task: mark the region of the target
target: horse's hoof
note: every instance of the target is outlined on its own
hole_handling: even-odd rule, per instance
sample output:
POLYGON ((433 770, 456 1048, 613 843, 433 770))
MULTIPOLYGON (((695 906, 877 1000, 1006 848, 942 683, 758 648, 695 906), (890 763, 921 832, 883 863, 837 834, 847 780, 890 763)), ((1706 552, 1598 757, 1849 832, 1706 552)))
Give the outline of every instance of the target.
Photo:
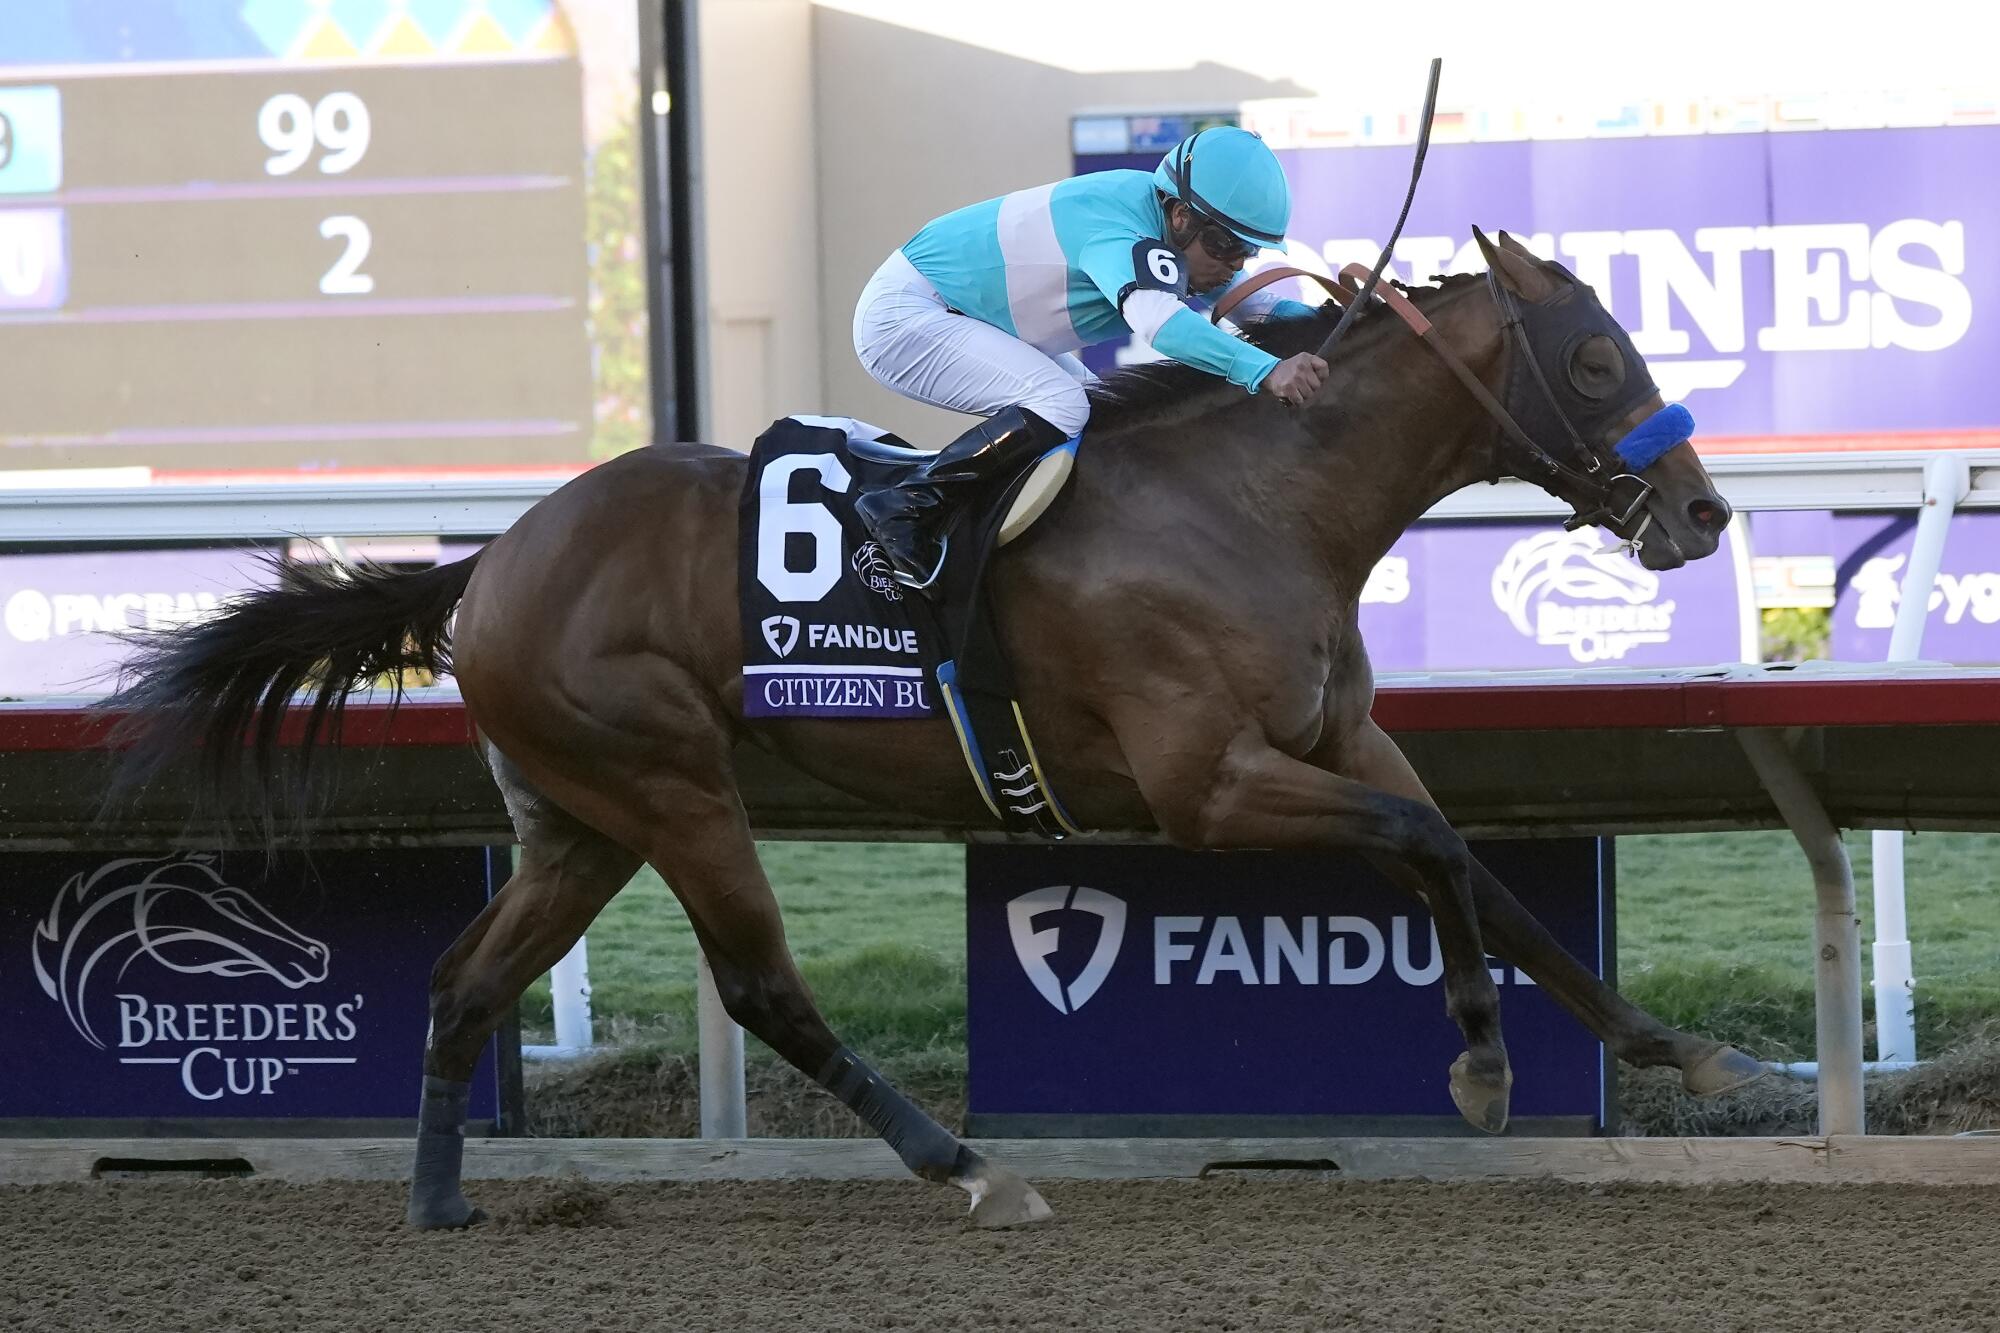
POLYGON ((422 1205, 413 1198, 406 1214, 408 1224, 416 1230, 458 1230, 478 1225, 488 1220, 488 1214, 482 1209, 472 1204, 461 1194, 448 1199, 422 1205))
POLYGON ((1696 1096, 1707 1097, 1735 1090, 1763 1078, 1770 1072, 1763 1063, 1727 1045, 1720 1045, 1700 1060, 1684 1069, 1683 1082, 1686 1092, 1696 1096))
POLYGON ((1039 1193, 1023 1178, 1004 1168, 982 1161, 972 1173, 953 1182, 971 1195, 970 1217, 976 1226, 991 1229, 1034 1224, 1048 1220, 1053 1212, 1039 1193))
POLYGON ((1467 1122, 1484 1132, 1497 1135, 1504 1131, 1508 1122, 1511 1086, 1513 1079, 1511 1068, 1504 1068, 1500 1079, 1496 1080, 1472 1074, 1470 1052, 1463 1052, 1451 1065, 1449 1087, 1453 1101, 1467 1122))

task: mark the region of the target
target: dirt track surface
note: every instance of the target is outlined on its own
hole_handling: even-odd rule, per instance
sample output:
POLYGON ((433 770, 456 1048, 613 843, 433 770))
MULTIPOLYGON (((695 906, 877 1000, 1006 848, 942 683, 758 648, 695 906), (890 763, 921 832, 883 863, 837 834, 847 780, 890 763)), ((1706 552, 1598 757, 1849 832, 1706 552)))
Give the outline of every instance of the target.
POLYGON ((915 1184, 588 1185, 577 1182, 475 1182, 474 1196, 497 1220, 469 1233, 414 1235, 401 1229, 402 1188, 376 1184, 297 1186, 227 1181, 0 1188, 0 1327, 46 1330, 363 1330, 989 1327, 1756 1330, 2000 1328, 2000 1188, 1825 1186, 1703 1188, 1367 1184, 1320 1180, 1214 1179, 1147 1183, 1055 1182, 1044 1187, 1057 1220, 1027 1232, 977 1232, 964 1225, 958 1192, 915 1184))

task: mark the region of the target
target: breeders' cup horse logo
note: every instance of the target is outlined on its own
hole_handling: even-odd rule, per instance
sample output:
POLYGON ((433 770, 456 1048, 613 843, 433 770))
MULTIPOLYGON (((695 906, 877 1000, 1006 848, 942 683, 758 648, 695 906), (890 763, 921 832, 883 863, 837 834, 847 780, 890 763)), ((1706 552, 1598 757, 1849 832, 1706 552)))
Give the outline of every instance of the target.
POLYGON ((206 855, 193 855, 165 860, 153 858, 113 860, 89 875, 73 875, 64 885, 32 938, 34 972, 44 992, 59 1003, 75 1029, 96 1048, 105 1048, 92 1025, 85 1001, 94 987, 116 984, 134 964, 145 958, 172 972, 230 977, 268 976, 292 990, 326 980, 330 958, 328 946, 287 926, 242 889, 225 883, 206 855))
POLYGON ((1119 953, 1128 912, 1124 901, 1089 887, 1051 886, 1024 893, 1007 903, 1009 933, 1016 955, 1033 987, 1060 1013, 1069 1014, 1079 1009, 1100 989, 1119 953), (1060 925, 1036 931, 1032 923, 1037 916, 1063 909, 1094 914, 1102 923, 1091 957, 1076 978, 1065 987, 1048 962, 1059 946, 1060 925))
POLYGON ((866 541, 859 545, 850 558, 851 567, 867 588, 894 603, 903 600, 902 589, 893 576, 893 569, 874 541, 866 541))
POLYGON ((1566 647, 1573 661, 1585 663, 1622 659, 1633 646, 1667 642, 1671 636, 1675 602, 1656 602, 1660 579, 1616 550, 1601 550, 1588 532, 1542 532, 1514 543, 1491 575, 1491 597, 1519 632, 1540 644, 1566 647))

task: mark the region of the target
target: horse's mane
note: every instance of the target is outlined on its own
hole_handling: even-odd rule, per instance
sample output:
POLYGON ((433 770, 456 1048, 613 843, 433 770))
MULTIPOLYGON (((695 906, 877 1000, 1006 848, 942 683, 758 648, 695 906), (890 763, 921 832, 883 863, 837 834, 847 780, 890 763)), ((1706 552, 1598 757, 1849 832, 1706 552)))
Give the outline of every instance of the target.
MULTIPOLYGON (((1210 406, 1209 399, 1221 400, 1227 393, 1240 394, 1239 390, 1210 372, 1176 362, 1163 360, 1122 368, 1089 387, 1091 430, 1100 433, 1159 421, 1170 413, 1181 415, 1210 406)), ((1315 350, 1340 317, 1341 309, 1327 300, 1308 317, 1268 318, 1248 324, 1242 334, 1248 341, 1282 359, 1304 351, 1315 350)), ((1412 288, 1395 283, 1419 308, 1483 278, 1477 274, 1438 275, 1433 286, 1412 288)), ((1364 328, 1380 326, 1384 316, 1391 314, 1384 305, 1373 303, 1355 318, 1351 336, 1358 336, 1364 328)), ((1352 355, 1355 344, 1349 340, 1340 355, 1352 355)))

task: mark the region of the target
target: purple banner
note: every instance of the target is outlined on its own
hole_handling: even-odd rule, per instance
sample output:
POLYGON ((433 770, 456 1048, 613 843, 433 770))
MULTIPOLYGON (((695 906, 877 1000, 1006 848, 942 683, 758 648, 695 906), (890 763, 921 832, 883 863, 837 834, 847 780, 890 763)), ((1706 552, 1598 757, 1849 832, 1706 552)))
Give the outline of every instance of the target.
MULTIPOLYGON (((967 850, 969 1110, 986 1132, 1045 1131, 994 1122, 993 1117, 1281 1116, 1424 1116, 1457 1121, 1445 1074, 1464 1044, 1444 1007, 1441 955, 1429 916, 1354 856, 1260 853, 1194 854, 1163 847, 973 846, 967 850)), ((1496 965, 1518 1116, 1578 1116, 1603 1123, 1602 1048, 1588 1032, 1520 971, 1496 965)), ((1481 843, 1474 848, 1575 958, 1604 975, 1610 846, 1587 838, 1481 843)))
MULTIPOLYGON (((1510 230, 1590 283, 1631 334, 1667 398, 1688 401, 1706 437, 2000 430, 2000 319, 2000 125, 1435 144, 1389 275, 1410 282, 1480 267, 1468 226, 1510 230)), ((1332 268, 1374 260, 1407 186, 1411 148, 1396 145, 1282 149, 1294 197, 1291 263, 1332 268)), ((1079 169, 1153 165, 1155 155, 1080 158, 1079 169)))
POLYGON ((918 718, 932 716, 929 688, 922 668, 807 666, 753 666, 745 668, 744 716, 749 717, 807 717, 918 718))
MULTIPOLYGON (((1829 651, 1836 660, 1885 661, 1914 541, 1916 522, 1910 515, 1838 514, 1830 516, 1836 573, 1836 596, 1829 651)), ((2000 513, 1976 511, 1953 516, 1918 655, 1924 659, 1966 665, 2000 664, 2000 513)))
MULTIPOLYGON (((38 1073, 0 1081, 0 1117, 130 1118, 414 1118, 428 1018, 428 978, 435 960, 484 905, 491 891, 487 848, 287 854, 268 867, 262 853, 188 854, 141 858, 88 853, 0 853, 0 1009, 8 1069, 38 1073)), ((498 1107, 491 1043, 473 1085, 472 1116, 491 1119, 498 1107)))
POLYGON ((1740 660, 1739 592, 1728 549, 1677 570, 1655 574, 1622 553, 1603 551, 1607 538, 1595 528, 1565 533, 1559 526, 1515 523, 1422 524, 1403 535, 1372 573, 1362 597, 1360 627, 1376 670, 1558 669, 1600 665, 1643 667, 1706 665, 1740 660))
POLYGON ((123 630, 164 628, 196 621, 214 613, 230 596, 267 581, 253 551, 177 550, 169 551, 0 555, 0 697, 109 693, 112 672, 128 651, 113 634, 123 630))

